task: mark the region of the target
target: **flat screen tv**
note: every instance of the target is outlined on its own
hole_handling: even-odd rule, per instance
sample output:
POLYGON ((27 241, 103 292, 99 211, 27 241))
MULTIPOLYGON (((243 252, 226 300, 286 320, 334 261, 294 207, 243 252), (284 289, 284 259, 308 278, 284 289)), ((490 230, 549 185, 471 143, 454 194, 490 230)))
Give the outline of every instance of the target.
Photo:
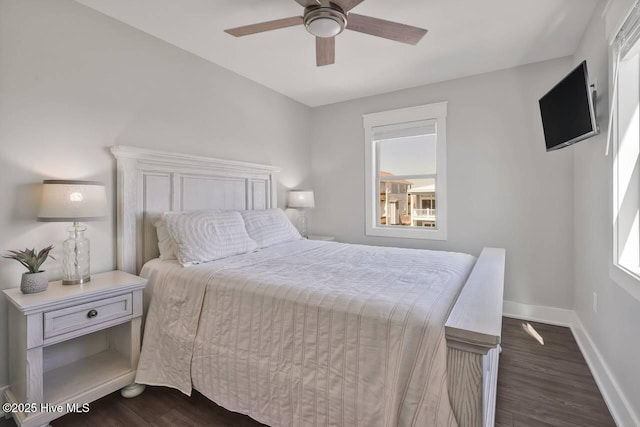
POLYGON ((545 95, 539 100, 547 151, 556 150, 562 148, 591 137, 599 133, 594 105, 595 91, 590 88, 586 61, 584 61, 545 95))

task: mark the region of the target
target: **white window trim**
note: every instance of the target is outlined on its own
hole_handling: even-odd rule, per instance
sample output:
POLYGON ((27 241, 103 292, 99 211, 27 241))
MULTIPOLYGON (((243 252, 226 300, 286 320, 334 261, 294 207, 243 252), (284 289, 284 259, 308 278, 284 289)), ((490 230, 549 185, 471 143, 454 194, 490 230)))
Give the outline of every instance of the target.
MULTIPOLYGON (((616 218, 618 214, 617 210, 619 205, 618 188, 618 178, 619 174, 618 157, 619 134, 618 127, 618 105, 617 102, 612 105, 614 119, 612 123, 613 138, 612 139, 613 151, 610 174, 611 180, 611 188, 610 206, 612 206, 611 213, 612 234, 610 252, 610 258, 611 262, 609 271, 610 279, 631 293, 640 300, 640 272, 628 268, 620 263, 619 244, 619 227, 616 218)), ((615 58, 613 59, 614 65, 617 66, 615 58)))
MULTIPOLYGON (((624 266, 619 263, 619 247, 618 240, 619 236, 618 223, 616 219, 618 202, 618 177, 619 175, 617 157, 619 141, 618 116, 618 94, 612 91, 620 91, 620 85, 611 84, 612 88, 610 105, 612 117, 610 123, 611 140, 613 148, 610 165, 610 196, 609 201, 611 208, 610 213, 611 235, 609 251, 610 258, 609 271, 609 277, 612 281, 625 290, 636 299, 640 302, 640 271, 635 271, 624 266)), ((611 45, 609 52, 610 67, 612 79, 615 79, 619 64, 618 49, 620 49, 618 45, 617 37, 624 30, 624 25, 633 11, 633 7, 620 25, 618 30, 612 38, 611 45)))
POLYGON ((616 284, 628 292, 633 297, 640 302, 640 278, 632 272, 614 262, 614 263, 610 265, 609 272, 609 278, 616 284))
POLYGON ((366 235, 387 237, 443 240, 447 240, 447 182, 446 159, 446 129, 447 101, 426 105, 363 115, 363 121, 365 133, 365 190, 366 194, 365 201, 366 210, 365 214, 366 228, 366 235), (373 127, 423 120, 432 119, 436 120, 437 135, 436 150, 436 198, 437 202, 436 217, 436 228, 426 228, 399 226, 379 226, 377 215, 377 201, 379 197, 377 190, 376 164, 377 160, 373 145, 373 127))

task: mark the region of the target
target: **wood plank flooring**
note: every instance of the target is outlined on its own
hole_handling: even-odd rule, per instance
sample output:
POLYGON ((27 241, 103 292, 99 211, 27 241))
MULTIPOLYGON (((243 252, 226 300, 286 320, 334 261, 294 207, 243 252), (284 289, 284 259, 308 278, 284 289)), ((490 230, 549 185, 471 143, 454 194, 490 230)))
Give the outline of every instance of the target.
POLYGON ((599 427, 616 426, 574 338, 569 328, 503 318, 503 351, 500 357, 498 381, 497 415, 496 426, 503 427, 544 427, 548 426, 561 427, 599 427), (529 323, 543 340, 544 346, 523 328, 529 323))
MULTIPOLYGON (((615 425, 586 364, 569 329, 505 318, 503 322, 503 350, 500 361, 496 427, 606 427, 615 425), (528 322, 542 338, 544 346, 523 328, 528 322)), ((117 392, 91 404, 91 411, 87 414, 71 414, 52 422, 53 427, 146 426, 164 426, 251 427, 263 425, 248 417, 227 411, 211 402, 197 392, 190 398, 174 390, 157 387, 148 387, 143 394, 133 399, 123 399, 117 392)), ((5 420, 0 427, 15 426, 11 420, 5 420)))

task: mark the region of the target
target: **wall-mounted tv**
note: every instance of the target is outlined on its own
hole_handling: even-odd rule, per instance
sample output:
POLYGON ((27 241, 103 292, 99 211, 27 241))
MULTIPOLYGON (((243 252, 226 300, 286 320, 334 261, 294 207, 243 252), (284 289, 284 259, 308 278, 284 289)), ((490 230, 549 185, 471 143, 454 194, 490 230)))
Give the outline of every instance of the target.
POLYGON ((594 103, 595 89, 590 88, 586 61, 584 61, 545 95, 539 100, 547 151, 556 150, 573 144, 598 134, 599 130, 596 120, 596 115, 594 103))

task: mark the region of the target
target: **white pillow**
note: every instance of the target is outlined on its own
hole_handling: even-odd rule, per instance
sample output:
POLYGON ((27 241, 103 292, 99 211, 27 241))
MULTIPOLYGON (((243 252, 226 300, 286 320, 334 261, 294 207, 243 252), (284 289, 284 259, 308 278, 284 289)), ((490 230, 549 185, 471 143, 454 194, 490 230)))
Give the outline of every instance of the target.
POLYGON ((158 247, 160 255, 160 260, 176 260, 177 258, 175 253, 173 241, 168 229, 164 216, 163 216, 155 222, 156 231, 158 240, 158 247))
POLYGON ((192 211, 194 212, 166 213, 164 216, 169 233, 173 240, 175 253, 181 265, 186 266, 198 264, 253 251, 258 248, 256 242, 250 238, 246 231, 242 217, 237 211, 192 211))
POLYGON ((269 209, 267 210, 258 210, 240 211, 245 224, 248 235, 256 242, 259 248, 265 248, 280 243, 302 239, 301 235, 286 215, 281 209, 269 209))

